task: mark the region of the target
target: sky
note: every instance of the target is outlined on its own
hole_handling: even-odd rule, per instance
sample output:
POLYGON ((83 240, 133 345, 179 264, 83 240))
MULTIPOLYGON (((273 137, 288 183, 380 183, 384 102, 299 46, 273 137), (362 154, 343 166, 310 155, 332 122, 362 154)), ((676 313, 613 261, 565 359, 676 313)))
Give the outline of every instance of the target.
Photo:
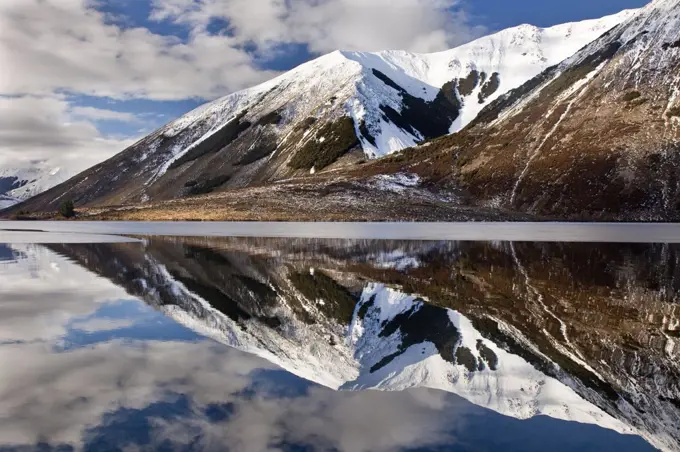
POLYGON ((542 26, 599 17, 625 9, 643 6, 647 0, 572 0, 568 2, 547 2, 543 0, 132 0, 0 0, 0 169, 41 163, 81 170, 108 158, 160 126, 207 101, 262 82, 319 55, 335 50, 366 50, 400 49, 428 53, 451 48, 491 32, 525 23, 542 26))

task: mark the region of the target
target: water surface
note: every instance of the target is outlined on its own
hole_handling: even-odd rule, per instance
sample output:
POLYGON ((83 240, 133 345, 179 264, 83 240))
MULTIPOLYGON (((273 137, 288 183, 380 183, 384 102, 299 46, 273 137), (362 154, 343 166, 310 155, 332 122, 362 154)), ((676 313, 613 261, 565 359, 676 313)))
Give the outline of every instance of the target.
MULTIPOLYGON (((585 243, 282 238, 188 237, 143 236, 130 243, 68 243, 43 232, 42 245, 28 243, 31 233, 0 248, 0 450, 336 450, 340 451, 447 450, 678 450, 680 418, 678 275, 680 245, 641 243, 585 243)), ((92 230, 97 234, 127 233, 120 230, 92 230)))
POLYGON ((4 238, 8 231, 33 230, 73 234, 94 234, 188 236, 284 237, 313 238, 382 239, 425 240, 452 240, 485 241, 493 240, 546 242, 680 243, 680 224, 664 223, 570 223, 548 222, 537 223, 521 222, 398 223, 278 222, 146 222, 124 221, 114 222, 80 221, 0 221, 0 241, 17 241, 19 236, 4 238))

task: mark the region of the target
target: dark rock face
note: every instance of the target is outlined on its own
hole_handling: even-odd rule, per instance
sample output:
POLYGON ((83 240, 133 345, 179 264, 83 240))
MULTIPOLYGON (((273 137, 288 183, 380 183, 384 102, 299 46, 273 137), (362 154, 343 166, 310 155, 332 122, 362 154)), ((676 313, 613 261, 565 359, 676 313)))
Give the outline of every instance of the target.
POLYGON ((662 49, 665 50, 680 48, 680 40, 679 40, 672 42, 668 43, 664 43, 662 46, 662 49))
POLYGON ((402 99, 402 108, 400 112, 387 105, 381 105, 381 110, 389 120, 402 129, 414 135, 421 134, 426 140, 447 134, 452 123, 460 115, 460 103, 450 85, 444 85, 433 101, 429 102, 417 97, 413 96, 380 71, 373 69, 373 74, 387 85, 398 91, 402 99))
POLYGON ((295 154, 289 163, 289 166, 295 169, 322 169, 337 161, 340 157, 359 145, 359 142, 355 132, 354 123, 350 117, 345 116, 320 128, 312 138, 309 138, 299 151, 295 154))
POLYGON ((370 143, 375 146, 376 142, 375 138, 369 129, 365 121, 366 120, 362 120, 359 127, 359 130, 364 139, 365 139, 370 143))
POLYGON ((474 90, 479 84, 481 80, 486 78, 486 74, 482 72, 482 75, 476 70, 472 70, 465 78, 458 80, 456 84, 457 84, 460 95, 465 97, 471 95, 474 90))
POLYGON ((206 155, 217 152, 231 144, 241 133, 248 129, 252 124, 248 121, 241 121, 247 112, 243 112, 235 118, 213 133, 207 138, 194 147, 172 163, 168 169, 173 169, 178 168, 187 163, 192 162, 206 155))
POLYGON ((483 84, 480 91, 478 95, 478 102, 481 104, 485 103, 487 99, 491 96, 496 93, 500 85, 500 73, 494 72, 491 76, 488 81, 483 84))
POLYGON ((312 274, 309 272, 294 272, 289 275, 290 280, 297 290, 310 300, 322 300, 325 312, 332 318, 343 324, 348 324, 351 322, 358 299, 345 288, 323 272, 319 271, 312 274))
POLYGON ((371 368, 371 372, 375 372, 391 362, 395 358, 400 355, 412 345, 428 342, 433 343, 440 355, 444 360, 452 363, 457 362, 462 363, 458 350, 462 348, 457 346, 461 338, 456 326, 452 325, 446 313, 439 308, 421 302, 409 310, 396 316, 395 318, 384 324, 379 336, 384 338, 392 335, 398 330, 401 334, 401 342, 397 351, 383 358, 371 368))

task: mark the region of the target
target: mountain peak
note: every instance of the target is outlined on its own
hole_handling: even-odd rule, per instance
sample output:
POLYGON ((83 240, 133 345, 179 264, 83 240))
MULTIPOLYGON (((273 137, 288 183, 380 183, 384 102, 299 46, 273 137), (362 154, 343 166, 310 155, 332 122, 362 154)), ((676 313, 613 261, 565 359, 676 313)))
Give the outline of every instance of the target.
MULTIPOLYGON (((680 219, 679 149, 680 143, 680 0, 659 0, 640 10, 623 12, 618 18, 620 23, 558 65, 549 69, 493 102, 479 115, 468 133, 457 139, 461 143, 469 143, 464 139, 475 137, 474 143, 463 147, 453 146, 450 152, 457 152, 460 185, 481 205, 490 205, 556 218, 654 220, 680 219)), ((568 27, 558 26, 560 33, 576 33, 568 27)))
MULTIPOLYGON (((628 11, 618 15, 543 29, 525 25, 502 31, 450 50, 426 54, 395 50, 377 52, 335 51, 303 64, 262 84, 234 93, 200 107, 165 126, 116 156, 71 180, 63 188, 83 205, 135 203, 175 198, 233 188, 240 188, 310 175, 403 150, 427 140, 458 131, 471 122, 483 108, 505 93, 518 87, 547 68, 557 64, 628 17, 628 11)), ((40 203, 52 209, 62 193, 47 194, 40 203)))

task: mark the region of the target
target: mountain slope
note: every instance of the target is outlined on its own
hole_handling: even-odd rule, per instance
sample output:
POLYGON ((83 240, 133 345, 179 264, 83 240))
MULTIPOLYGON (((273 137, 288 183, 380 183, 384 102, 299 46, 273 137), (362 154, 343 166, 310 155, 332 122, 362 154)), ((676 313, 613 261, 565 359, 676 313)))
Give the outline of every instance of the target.
POLYGON ((455 170, 448 180, 470 194, 476 205, 489 205, 558 218, 638 220, 680 220, 680 43, 680 0, 656 0, 620 26, 615 28, 558 66, 547 70, 518 89, 501 97, 487 107, 467 129, 457 136, 442 140, 420 153, 421 160, 433 152, 442 151, 453 158, 455 170))
POLYGON ((22 206, 26 211, 54 210, 64 196, 80 206, 134 204, 190 196, 222 190, 270 183, 358 162, 367 157, 378 157, 412 146, 421 141, 456 131, 470 122, 485 105, 552 65, 557 63, 633 14, 630 10, 601 19, 543 29, 525 25, 504 31, 445 52, 421 55, 398 51, 373 53, 335 52, 316 59, 259 86, 232 94, 197 109, 169 124, 112 158, 88 170, 22 206))

